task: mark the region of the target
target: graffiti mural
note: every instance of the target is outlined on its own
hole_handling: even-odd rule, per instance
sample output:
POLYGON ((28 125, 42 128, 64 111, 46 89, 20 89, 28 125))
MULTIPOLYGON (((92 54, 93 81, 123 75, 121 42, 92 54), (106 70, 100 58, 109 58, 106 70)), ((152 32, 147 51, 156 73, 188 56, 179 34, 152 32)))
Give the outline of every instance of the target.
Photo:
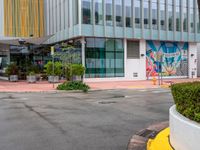
POLYGON ((151 41, 147 41, 147 46, 146 57, 147 55, 146 64, 146 69, 147 77, 157 76, 162 73, 163 76, 188 76, 188 43, 168 42, 151 41))

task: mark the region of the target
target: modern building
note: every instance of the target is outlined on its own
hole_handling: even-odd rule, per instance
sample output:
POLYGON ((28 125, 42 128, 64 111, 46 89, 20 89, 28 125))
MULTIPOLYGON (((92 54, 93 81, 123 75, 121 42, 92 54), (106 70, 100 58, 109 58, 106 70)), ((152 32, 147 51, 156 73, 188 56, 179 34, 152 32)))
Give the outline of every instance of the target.
POLYGON ((0 15, 5 19, 0 21, 0 34, 11 36, 27 36, 32 35, 38 37, 43 36, 54 35, 44 44, 58 44, 64 42, 74 43, 80 50, 82 63, 86 68, 85 80, 90 81, 130 80, 142 80, 149 79, 153 76, 161 75, 167 78, 197 78, 197 44, 200 40, 199 6, 198 0, 15 0, 23 2, 26 9, 25 14, 22 5, 16 5, 12 7, 11 0, 0 0, 0 7, 4 7, 1 11, 0 15), (23 17, 23 26, 20 26, 18 21, 23 17), (18 9, 22 9, 21 13, 18 13, 18 9), (33 6, 33 1, 37 3, 33 6), (10 14, 14 11, 14 15, 10 14))

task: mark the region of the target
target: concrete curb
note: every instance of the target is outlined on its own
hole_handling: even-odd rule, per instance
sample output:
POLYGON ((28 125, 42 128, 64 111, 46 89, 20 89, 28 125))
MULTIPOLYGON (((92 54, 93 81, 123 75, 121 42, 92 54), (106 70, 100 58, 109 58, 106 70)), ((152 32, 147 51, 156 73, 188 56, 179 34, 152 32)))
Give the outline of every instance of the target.
POLYGON ((134 135, 133 136, 130 140, 128 144, 128 146, 127 150, 146 150, 148 140, 150 139, 154 139, 157 135, 159 132, 168 127, 169 127, 169 122, 167 121, 168 122, 164 122, 152 125, 147 128, 142 130, 138 132, 134 135))

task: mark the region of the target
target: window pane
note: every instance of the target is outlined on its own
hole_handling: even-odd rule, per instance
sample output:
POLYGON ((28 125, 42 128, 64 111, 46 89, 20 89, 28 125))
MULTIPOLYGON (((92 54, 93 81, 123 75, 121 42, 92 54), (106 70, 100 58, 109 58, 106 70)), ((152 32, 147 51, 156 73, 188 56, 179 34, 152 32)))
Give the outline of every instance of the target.
POLYGON ((107 0, 105 1, 106 7, 106 25, 111 26, 113 25, 113 13, 112 4, 112 0, 107 0))
POLYGON ((176 31, 181 31, 181 0, 176 0, 176 31))
POLYGON ((188 25, 188 21, 187 12, 188 14, 187 7, 187 0, 183 0, 183 30, 184 32, 188 32, 188 26, 187 23, 188 25))
POLYGON ((194 10, 194 0, 191 0, 189 1, 190 3, 189 7, 190 5, 190 32, 194 33, 195 32, 194 21, 195 23, 194 17, 195 19, 194 10))
POLYGON ((103 7, 102 0, 95 0, 95 23, 99 25, 102 25, 103 23, 103 7))
POLYGON ((131 8, 132 4, 132 1, 130 0, 125 0, 126 14, 126 27, 132 27, 132 6, 131 8))
POLYGON ((124 55, 123 44, 123 40, 119 39, 114 39, 96 38, 86 38, 85 60, 86 64, 86 77, 89 78, 95 78, 114 77, 123 77, 124 75, 124 55))
POLYGON ((174 7, 173 2, 175 1, 171 0, 168 0, 168 29, 169 31, 173 31, 173 5, 174 7))
POLYGON ((137 28, 141 28, 141 1, 139 0, 134 0, 135 12, 135 27, 137 28))
POLYGON ((152 28, 156 30, 158 29, 158 15, 157 11, 158 9, 158 5, 157 0, 152 0, 152 28))
POLYGON ((122 0, 115 0, 115 3, 116 7, 115 5, 116 15, 116 26, 123 26, 122 19, 122 0))
POLYGON ((82 0, 82 6, 83 20, 83 24, 92 24, 92 19, 91 14, 92 14, 91 10, 92 2, 91 1, 93 0, 82 0))
POLYGON ((149 0, 144 0, 144 7, 143 5, 144 9, 143 11, 144 13, 144 19, 143 24, 144 22, 144 27, 145 29, 149 29, 150 28, 149 17, 150 19, 149 5, 149 0))
POLYGON ((166 15, 165 11, 166 9, 166 5, 165 0, 160 0, 160 26, 161 30, 166 30, 166 15))

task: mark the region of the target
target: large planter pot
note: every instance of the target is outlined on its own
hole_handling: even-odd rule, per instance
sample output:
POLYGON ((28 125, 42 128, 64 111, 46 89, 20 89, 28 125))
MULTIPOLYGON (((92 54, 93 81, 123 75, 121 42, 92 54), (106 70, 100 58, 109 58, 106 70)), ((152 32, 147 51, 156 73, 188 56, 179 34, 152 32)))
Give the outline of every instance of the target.
POLYGON ((37 78, 36 77, 35 75, 29 75, 31 76, 27 76, 27 82, 30 83, 36 83, 37 78))
POLYGON ((53 83, 58 83, 59 81, 59 76, 48 76, 48 82, 53 83))
POLYGON ((199 143, 200 137, 200 124, 190 120, 182 115, 176 110, 176 106, 174 106, 170 108, 170 141, 175 150, 199 150, 200 148, 200 141, 199 143))
POLYGON ((10 81, 13 82, 17 82, 18 80, 18 75, 10 75, 9 78, 10 81))

